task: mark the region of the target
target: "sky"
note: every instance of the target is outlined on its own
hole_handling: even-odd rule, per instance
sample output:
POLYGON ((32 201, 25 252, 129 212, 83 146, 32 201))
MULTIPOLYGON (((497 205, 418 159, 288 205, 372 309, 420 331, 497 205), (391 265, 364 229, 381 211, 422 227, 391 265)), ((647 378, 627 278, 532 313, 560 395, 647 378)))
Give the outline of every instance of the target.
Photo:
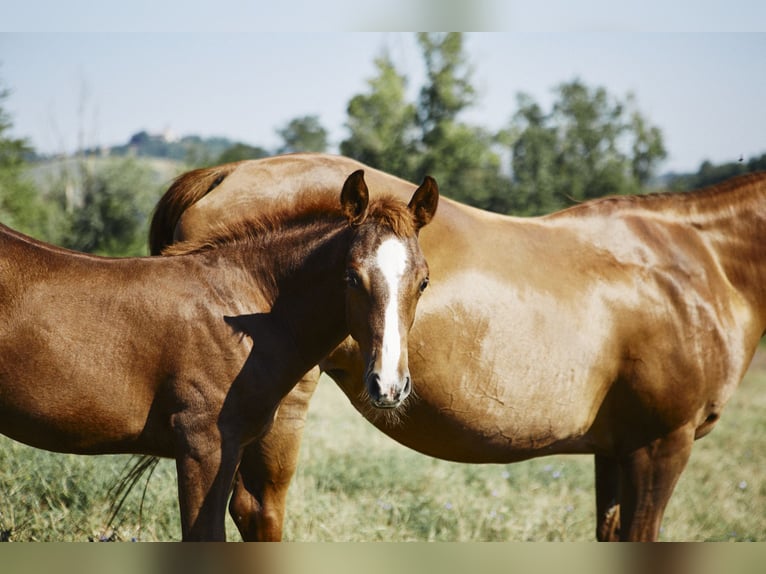
MULTIPOLYGON (((101 8, 86 19, 67 21, 72 12, 49 11, 31 27, 25 11, 41 10, 45 0, 30 0, 10 6, 10 18, 0 25, 0 85, 12 91, 3 105, 14 121, 13 135, 27 138, 40 153, 71 151, 83 142, 86 146, 122 144, 141 129, 157 134, 168 129, 178 135, 222 136, 274 150, 281 142, 276 130, 295 117, 315 114, 330 133, 332 152, 348 133, 344 125, 347 104, 354 95, 368 92, 376 57, 387 51, 399 71, 408 77, 408 97, 414 101, 424 78, 422 57, 413 32, 306 31, 301 25, 285 26, 280 14, 259 14, 274 23, 273 31, 244 31, 238 13, 228 12, 229 27, 218 25, 213 15, 205 22, 202 3, 186 0, 186 16, 162 32, 153 29, 158 24, 134 26, 127 15, 108 11, 109 1, 94 2, 101 8)), ((662 130, 669 154, 660 171, 696 171, 702 161, 725 162, 766 153, 766 8, 766 3, 731 0, 728 11, 706 16, 706 0, 698 0, 691 23, 678 8, 664 10, 677 24, 653 25, 645 11, 627 11, 617 21, 602 0, 583 0, 602 15, 591 18, 567 10, 565 1, 539 31, 534 22, 545 19, 544 2, 504 4, 503 10, 492 8, 492 0, 482 0, 477 4, 488 7, 481 16, 466 16, 455 0, 443 0, 453 8, 454 23, 473 23, 491 30, 494 18, 507 17, 506 32, 466 32, 466 48, 478 94, 476 104, 461 119, 494 131, 507 126, 516 108, 516 94, 527 93, 549 110, 555 85, 578 78, 591 87, 602 86, 620 100, 633 93, 640 112, 662 130)), ((219 5, 241 6, 243 15, 252 15, 254 2, 219 0, 219 5)), ((87 0, 74 0, 65 4, 75 9, 87 0)), ((643 0, 650 13, 655 0, 643 0)), ((413 23, 425 18, 415 13, 413 23)), ((389 0, 389 8, 400 0, 389 0)), ((302 18, 315 16, 310 10, 302 18)))

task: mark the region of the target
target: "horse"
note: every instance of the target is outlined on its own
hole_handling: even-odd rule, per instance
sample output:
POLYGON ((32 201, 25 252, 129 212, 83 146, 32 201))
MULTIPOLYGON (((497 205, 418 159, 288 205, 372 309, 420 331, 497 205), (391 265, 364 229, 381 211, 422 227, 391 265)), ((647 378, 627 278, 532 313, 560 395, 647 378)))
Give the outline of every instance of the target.
POLYGON ((369 399, 378 408, 394 408, 412 389, 407 364, 407 337, 419 298, 428 283, 428 267, 417 242, 418 231, 432 219, 439 201, 437 184, 428 177, 407 203, 381 195, 371 201, 362 171, 354 171, 343 184, 340 198, 295 196, 285 210, 220 226, 202 241, 175 244, 161 257, 115 259, 77 253, 40 242, 1 225, 0 230, 0 432, 13 439, 49 451, 83 454, 128 453, 175 458, 183 540, 224 540, 226 506, 242 452, 267 431, 281 401, 303 375, 349 335, 357 340, 365 358, 369 399))
MULTIPOLYGON (((710 188, 694 192, 610 197, 589 201, 546 216, 522 218, 493 214, 441 197, 438 219, 421 235, 421 247, 428 260, 434 287, 422 299, 409 340, 410 371, 418 393, 396 425, 378 415, 359 399, 364 377, 364 359, 355 342, 348 339, 320 361, 284 400, 274 427, 244 453, 229 511, 245 540, 280 540, 286 493, 296 463, 306 411, 320 368, 333 378, 354 406, 378 428, 398 442, 431 457, 467 463, 509 463, 552 454, 593 454, 595 459, 596 533, 597 540, 656 541, 665 507, 688 460, 693 442, 711 431, 747 369, 766 326, 766 173, 739 177, 710 188)), ((289 194, 302 189, 320 197, 329 193, 347 170, 364 168, 375 189, 406 198, 415 185, 345 157, 305 153, 246 161, 190 172, 175 181, 158 203, 149 233, 154 252, 178 240, 206 236, 217 223, 276 208, 289 194)))

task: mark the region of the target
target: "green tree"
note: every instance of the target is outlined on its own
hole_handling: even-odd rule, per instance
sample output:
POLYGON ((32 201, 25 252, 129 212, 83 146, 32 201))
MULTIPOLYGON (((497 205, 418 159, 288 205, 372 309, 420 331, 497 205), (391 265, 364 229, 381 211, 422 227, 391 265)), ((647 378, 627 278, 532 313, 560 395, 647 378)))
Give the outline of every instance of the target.
POLYGON ((0 86, 0 221, 18 230, 42 239, 47 239, 49 214, 39 195, 37 188, 25 175, 28 166, 26 158, 34 152, 25 139, 12 137, 10 133, 13 123, 10 116, 1 104, 9 97, 9 90, 0 86))
POLYGON ((417 156, 416 107, 405 100, 406 78, 397 72, 388 55, 375 59, 377 75, 368 81, 369 93, 353 96, 347 107, 348 117, 346 125, 351 135, 340 144, 341 153, 375 167, 404 178, 413 177, 417 156))
POLYGON ((426 70, 426 84, 421 88, 418 112, 419 122, 423 131, 423 142, 427 147, 436 144, 444 136, 443 131, 456 121, 459 113, 474 104, 475 98, 475 91, 471 83, 472 70, 464 50, 462 33, 418 33, 417 38, 423 54, 426 70))
POLYGON ((601 196, 642 192, 666 154, 661 132, 638 111, 633 95, 622 101, 612 96, 602 87, 590 88, 579 80, 559 85, 554 91, 556 98, 551 111, 546 114, 530 96, 519 96, 519 108, 511 120, 510 140, 514 211, 530 215, 544 213, 578 202, 601 196))
POLYGON ((632 138, 631 149, 632 155, 630 159, 633 177, 642 188, 648 184, 655 175, 659 162, 668 155, 665 147, 661 130, 657 127, 649 124, 647 119, 638 111, 635 98, 632 94, 627 97, 630 111, 630 123, 628 128, 632 138))
POLYGON ((426 84, 421 88, 418 109, 418 118, 422 133, 421 141, 422 149, 415 179, 419 179, 428 174, 436 178, 442 191, 449 196, 485 209, 504 212, 510 207, 507 182, 500 172, 500 157, 494 148, 497 142, 497 135, 480 128, 469 125, 459 120, 460 113, 475 103, 475 91, 471 82, 472 69, 464 50, 463 35, 459 33, 419 33, 417 38, 423 53, 426 71, 426 84))
POLYGON ((278 153, 308 152, 326 152, 328 145, 327 141, 328 137, 327 131, 321 124, 317 115, 309 115, 301 117, 295 118, 290 121, 283 127, 277 130, 278 136, 279 134, 285 143, 279 148, 278 153))
POLYGON ((513 118, 514 131, 521 135, 515 138, 510 132, 506 138, 511 144, 511 168, 514 176, 510 211, 520 214, 533 214, 551 212, 560 206, 556 196, 555 180, 556 146, 556 131, 547 125, 547 118, 540 106, 529 96, 523 93, 516 96, 518 109, 513 118))
POLYGON ((258 146, 253 146, 242 143, 236 143, 219 155, 215 163, 220 164, 240 161, 250 159, 258 159, 267 157, 271 154, 265 149, 258 146))
POLYGON ((132 158, 101 160, 91 160, 79 158, 74 181, 68 176, 61 177, 57 186, 59 202, 66 203, 68 218, 60 242, 63 246, 79 251, 114 256, 133 256, 146 254, 146 240, 148 220, 159 193, 158 186, 149 167, 132 158), (62 195, 62 190, 70 190, 66 197, 62 195))
POLYGON ((735 176, 751 172, 766 170, 766 154, 750 158, 747 162, 743 157, 735 162, 728 162, 716 165, 708 160, 704 161, 695 173, 675 175, 668 181, 668 186, 671 190, 680 191, 686 191, 716 184, 735 176))
POLYGON ((495 150, 497 146, 496 134, 460 121, 459 114, 475 102, 475 92, 471 82, 471 68, 464 50, 463 37, 461 33, 423 34, 416 36, 423 54, 426 71, 426 80, 420 90, 417 103, 408 102, 406 96, 407 79, 396 70, 390 58, 385 54, 374 61, 378 73, 368 82, 369 92, 355 96, 349 101, 347 124, 351 135, 339 145, 341 153, 409 180, 420 181, 426 174, 435 177, 445 195, 488 209, 503 211, 508 209, 508 181, 500 175, 501 160, 495 150))

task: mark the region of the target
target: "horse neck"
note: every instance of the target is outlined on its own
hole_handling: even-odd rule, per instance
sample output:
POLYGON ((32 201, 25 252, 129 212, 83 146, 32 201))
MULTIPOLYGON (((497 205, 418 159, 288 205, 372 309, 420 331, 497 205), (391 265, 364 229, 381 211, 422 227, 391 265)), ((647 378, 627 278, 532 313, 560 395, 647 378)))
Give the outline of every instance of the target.
POLYGON ((695 194, 691 194, 685 217, 707 240, 729 282, 749 304, 758 318, 761 332, 766 331, 766 249, 763 244, 766 239, 766 173, 762 173, 733 179, 720 186, 701 192, 697 201, 692 200, 695 194))
MULTIPOLYGON (((317 222, 308 226, 297 225, 264 235, 256 249, 244 244, 233 248, 239 255, 239 267, 246 270, 251 280, 258 284, 265 297, 271 322, 278 325, 285 338, 281 346, 282 351, 295 353, 289 362, 299 377, 342 341, 348 334, 345 312, 345 284, 343 279, 351 232, 344 219, 343 225, 336 222, 317 222)), ((221 249, 222 257, 231 257, 221 249)))

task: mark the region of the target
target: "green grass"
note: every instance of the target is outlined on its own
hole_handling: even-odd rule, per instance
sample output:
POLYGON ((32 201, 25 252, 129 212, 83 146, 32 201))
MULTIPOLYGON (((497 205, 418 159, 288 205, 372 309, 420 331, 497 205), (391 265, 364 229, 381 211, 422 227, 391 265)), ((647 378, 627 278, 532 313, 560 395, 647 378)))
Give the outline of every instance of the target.
MULTIPOLYGON (((553 456, 510 465, 471 465, 451 463, 422 456, 385 437, 356 413, 334 384, 323 380, 312 404, 297 473, 289 493, 284 539, 299 541, 521 541, 594 540, 593 457, 579 456, 553 456)), ((0 438, 0 534, 13 540, 76 541, 104 538, 120 540, 178 540, 180 536, 173 461, 162 461, 151 480, 140 517, 141 485, 130 496, 113 529, 106 529, 110 501, 109 488, 120 474, 128 456, 90 457, 47 453, 0 438)), ((762 352, 725 410, 716 430, 695 444, 690 462, 677 487, 663 521, 662 540, 766 540, 766 353, 762 352)), ((237 530, 227 518, 228 539, 239 540, 237 530)))
MULTIPOLYGON (((285 534, 287 539, 310 541, 426 540, 449 541, 565 541, 593 540, 595 528, 593 464, 591 456, 552 456, 509 465, 466 465, 437 460, 412 452, 376 431, 350 408, 335 385, 322 383, 317 392, 307 425, 299 469, 290 490, 285 534)), ((666 512, 661 535, 662 540, 766 540, 766 353, 753 367, 725 410, 716 430, 696 443, 691 458, 666 512)))

